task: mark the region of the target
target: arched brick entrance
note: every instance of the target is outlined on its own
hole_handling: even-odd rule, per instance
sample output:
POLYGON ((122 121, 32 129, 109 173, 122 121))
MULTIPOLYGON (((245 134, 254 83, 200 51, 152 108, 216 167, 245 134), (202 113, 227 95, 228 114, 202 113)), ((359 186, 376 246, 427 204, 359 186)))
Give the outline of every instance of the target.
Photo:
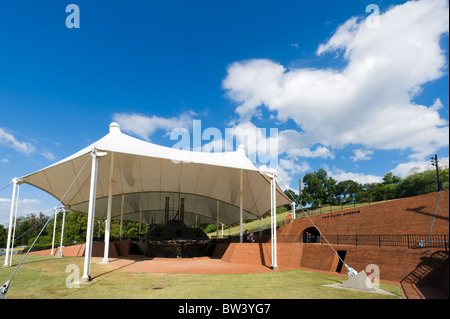
POLYGON ((301 242, 304 243, 316 243, 320 242, 320 233, 316 227, 312 226, 303 230, 300 237, 301 237, 301 242))

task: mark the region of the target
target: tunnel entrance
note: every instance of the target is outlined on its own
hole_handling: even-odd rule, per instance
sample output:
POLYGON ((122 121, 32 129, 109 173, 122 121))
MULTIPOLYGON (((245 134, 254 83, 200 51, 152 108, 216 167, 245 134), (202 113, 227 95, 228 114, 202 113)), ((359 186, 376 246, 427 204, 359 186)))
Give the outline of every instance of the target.
POLYGON ((303 231, 302 240, 303 243, 319 243, 320 241, 320 233, 316 227, 309 227, 303 231))

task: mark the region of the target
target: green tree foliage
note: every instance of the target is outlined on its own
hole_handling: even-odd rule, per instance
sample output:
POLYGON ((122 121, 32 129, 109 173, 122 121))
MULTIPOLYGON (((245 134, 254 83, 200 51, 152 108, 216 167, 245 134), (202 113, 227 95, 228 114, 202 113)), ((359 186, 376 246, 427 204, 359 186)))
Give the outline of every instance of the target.
MULTIPOLYGON (((338 183, 333 179, 327 176, 327 172, 322 169, 316 172, 309 173, 304 176, 303 181, 305 186, 300 196, 297 196, 293 190, 286 190, 285 192, 290 199, 295 198, 295 200, 303 205, 309 205, 314 208, 328 204, 341 204, 370 202, 401 198, 419 195, 437 191, 437 174, 435 169, 431 169, 420 173, 418 168, 412 170, 408 176, 404 179, 396 176, 391 172, 386 173, 381 183, 374 183, 360 184, 351 180, 342 181, 338 183)), ((439 169, 439 176, 443 185, 443 189, 449 189, 449 168, 439 169)))
POLYGON ((292 201, 299 202, 300 200, 299 194, 298 196, 294 191, 290 189, 286 189, 284 192, 288 198, 292 201))
MULTIPOLYGON (((431 192, 437 191, 437 175, 436 170, 429 170, 427 171, 414 173, 408 176, 404 179, 398 184, 398 197, 407 197, 419 195, 424 194, 431 192)), ((440 169, 439 174, 440 179, 443 183, 443 189, 449 189, 449 169, 447 168, 445 169, 440 169)), ((413 172, 418 170, 416 168, 413 172)))
MULTIPOLYGON (((24 217, 18 217, 16 224, 15 241, 14 246, 30 246, 34 241, 50 217, 39 212, 39 215, 31 214, 24 217)), ((79 212, 67 212, 65 218, 63 242, 64 246, 82 243, 86 241, 87 223, 87 215, 79 212)), ((37 249, 46 249, 51 248, 53 239, 54 219, 53 217, 41 234, 34 247, 37 249)), ((139 223, 124 220, 122 230, 122 239, 126 240, 139 238, 139 223)), ((105 223, 94 219, 93 241, 104 241, 104 233, 105 223)), ((58 247, 60 243, 63 213, 59 212, 56 219, 55 246, 58 247)), ((111 240, 119 239, 120 235, 120 220, 113 220, 111 224, 111 240)), ((0 247, 5 247, 7 243, 6 241, 8 229, 0 224, 0 247)), ((141 231, 145 232, 148 227, 142 226, 141 231)))
POLYGON ((343 204, 352 203, 356 201, 357 197, 357 196, 362 190, 362 186, 356 182, 351 180, 347 180, 345 181, 339 182, 336 186, 335 193, 334 195, 338 203, 343 204))
POLYGON ((317 170, 319 171, 306 174, 303 179, 304 189, 300 195, 300 199, 303 206, 309 204, 313 207, 318 207, 322 205, 328 204, 332 204, 336 203, 336 199, 332 196, 335 194, 336 186, 337 181, 332 178, 327 176, 327 172, 322 169, 317 170))
POLYGON ((377 188, 375 193, 376 199, 377 200, 385 200, 398 198, 397 194, 398 192, 398 186, 401 181, 401 177, 396 176, 392 174, 394 173, 390 172, 383 177, 383 182, 377 185, 377 188))
POLYGON ((7 243, 7 234, 8 230, 2 225, 0 225, 0 247, 5 247, 7 243))

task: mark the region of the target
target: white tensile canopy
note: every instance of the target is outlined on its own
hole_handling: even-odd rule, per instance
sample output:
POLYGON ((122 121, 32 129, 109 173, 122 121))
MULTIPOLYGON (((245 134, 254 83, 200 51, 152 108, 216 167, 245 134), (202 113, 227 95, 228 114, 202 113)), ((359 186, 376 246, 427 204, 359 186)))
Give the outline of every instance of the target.
MULTIPOLYGON (((69 191, 65 194, 81 169, 91 155, 93 149, 108 153, 98 159, 95 217, 106 221, 109 189, 111 162, 114 166, 112 177, 112 201, 111 218, 129 220, 149 224, 154 223, 159 224, 164 223, 166 198, 169 197, 169 210, 172 217, 179 211, 181 198, 184 198, 184 221, 187 225, 217 222, 217 201, 219 201, 219 222, 229 225, 240 221, 240 174, 243 173, 243 220, 259 218, 270 210, 270 178, 255 167, 245 154, 245 149, 241 146, 236 152, 218 153, 193 152, 161 146, 137 139, 122 133, 117 123, 112 123, 108 134, 93 144, 70 156, 46 168, 21 178, 22 182, 38 187, 62 201, 63 205, 75 211, 88 213, 91 169, 89 161, 69 191)), ((276 206, 290 204, 289 200, 278 186, 276 206)))
MULTIPOLYGON (((110 133, 82 150, 46 168, 14 180, 10 219, 10 225, 17 200, 15 200, 16 186, 25 183, 35 186, 49 193, 59 200, 64 207, 88 214, 88 219, 84 271, 81 281, 89 281, 92 246, 93 219, 106 220, 105 229, 105 253, 104 262, 108 262, 110 223, 112 219, 121 219, 159 225, 172 218, 180 218, 181 203, 184 202, 183 220, 187 225, 217 222, 229 225, 240 221, 240 239, 242 243, 243 220, 259 218, 270 210, 272 214, 272 266, 276 269, 276 230, 275 207, 290 204, 290 200, 276 184, 274 173, 260 172, 248 158, 245 153, 245 147, 240 146, 236 152, 215 153, 195 152, 160 146, 134 138, 122 133, 117 123, 110 123, 110 133), (169 211, 167 214, 166 205, 168 200, 169 211)), ((11 234, 11 226, 8 231, 7 256, 9 252, 11 234)), ((4 261, 7 266, 8 256, 4 261)))

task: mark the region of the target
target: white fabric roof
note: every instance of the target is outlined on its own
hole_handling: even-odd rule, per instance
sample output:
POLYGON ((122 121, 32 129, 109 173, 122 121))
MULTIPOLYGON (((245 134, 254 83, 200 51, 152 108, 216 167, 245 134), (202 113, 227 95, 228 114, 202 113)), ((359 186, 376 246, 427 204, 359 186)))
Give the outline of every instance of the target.
MULTIPOLYGON (((21 178, 22 182, 38 187, 61 200, 87 160, 87 164, 61 203, 75 211, 87 213, 88 207, 91 167, 92 160, 88 160, 94 147, 99 150, 107 152, 107 156, 99 157, 95 217, 101 219, 106 219, 107 200, 109 187, 111 156, 114 151, 113 200, 112 219, 120 219, 123 193, 124 199, 124 220, 139 221, 141 214, 143 223, 164 223, 165 196, 170 196, 170 209, 172 218, 179 209, 179 198, 185 198, 185 223, 189 225, 194 224, 196 219, 198 223, 213 223, 216 219, 216 205, 219 200, 219 221, 228 225, 239 221, 240 170, 243 170, 243 196, 244 220, 260 217, 270 209, 270 179, 256 168, 245 154, 245 148, 240 147, 236 152, 214 153, 185 151, 157 145, 131 137, 121 132, 117 123, 111 123, 109 133, 101 139, 76 153, 50 166, 21 178)), ((277 206, 289 204, 290 201, 277 185, 277 206)))

